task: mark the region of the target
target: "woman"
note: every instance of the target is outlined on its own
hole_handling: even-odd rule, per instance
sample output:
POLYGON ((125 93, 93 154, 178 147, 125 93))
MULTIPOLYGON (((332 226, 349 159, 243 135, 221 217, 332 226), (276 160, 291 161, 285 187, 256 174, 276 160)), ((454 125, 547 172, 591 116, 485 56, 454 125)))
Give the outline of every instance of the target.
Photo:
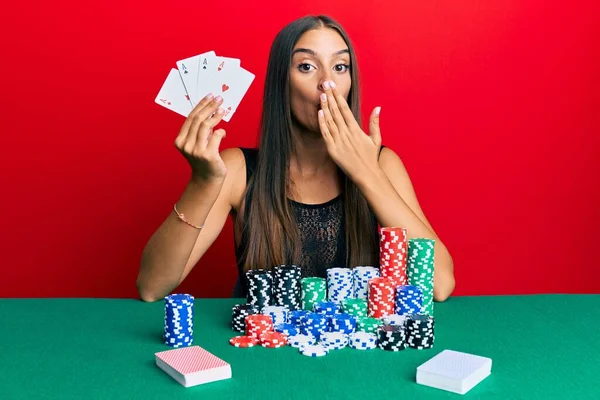
MULTIPOLYGON (((141 298, 146 302, 161 299, 179 285, 219 235, 229 214, 234 220, 238 270, 241 278, 248 269, 267 268, 282 264, 295 264, 301 266, 303 276, 324 276, 327 268, 339 266, 378 265, 378 225, 406 227, 409 237, 435 238, 434 300, 444 301, 454 289, 453 261, 421 210, 406 170, 396 152, 381 146, 378 106, 372 113, 367 134, 361 129, 357 71, 355 53, 343 28, 329 17, 304 17, 286 26, 276 37, 271 48, 265 86, 259 150, 234 148, 219 152, 219 146, 226 133, 223 129, 213 130, 223 117, 222 99, 209 95, 196 106, 183 125, 174 143, 190 164, 192 172, 190 180, 174 209, 150 239, 143 253, 137 284, 141 298)), ((245 297, 245 280, 240 278, 233 293, 235 297, 245 297)))

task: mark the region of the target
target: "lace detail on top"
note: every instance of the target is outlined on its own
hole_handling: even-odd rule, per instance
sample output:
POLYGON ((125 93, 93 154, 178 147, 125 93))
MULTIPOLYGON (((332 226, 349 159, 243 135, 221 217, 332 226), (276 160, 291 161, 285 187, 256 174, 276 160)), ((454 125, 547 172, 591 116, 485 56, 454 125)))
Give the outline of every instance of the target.
POLYGON ((343 214, 344 210, 341 195, 325 203, 313 205, 304 204, 289 200, 294 212, 300 234, 301 244, 301 255, 297 265, 301 267, 302 277, 316 276, 321 277, 326 277, 326 270, 333 267, 340 267, 345 266, 345 230, 343 214))

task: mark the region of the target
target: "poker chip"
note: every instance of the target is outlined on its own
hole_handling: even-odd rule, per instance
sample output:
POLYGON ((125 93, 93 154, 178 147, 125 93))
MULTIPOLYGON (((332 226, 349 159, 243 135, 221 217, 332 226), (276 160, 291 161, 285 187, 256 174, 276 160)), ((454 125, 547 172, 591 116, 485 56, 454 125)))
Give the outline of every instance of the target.
POLYGON ((258 313, 258 307, 254 306, 250 304, 237 304, 232 307, 232 319, 231 326, 234 331, 241 332, 245 332, 246 327, 245 320, 246 316, 256 314, 258 313))
POLYGON ((299 327, 301 318, 305 316, 311 312, 307 310, 295 310, 288 314, 289 323, 293 324, 294 326, 299 327))
POLYGON ((260 314, 256 314, 254 315, 250 315, 246 317, 246 335, 258 338, 264 333, 273 331, 273 324, 272 317, 268 315, 260 314))
POLYGON ((408 277, 408 284, 414 286, 419 287, 422 291, 422 308, 421 313, 433 316, 434 309, 433 294, 434 262, 434 250, 435 240, 426 238, 414 238, 408 240, 408 267, 407 271, 408 277))
POLYGON ((407 317, 406 315, 402 315, 392 314, 382 318, 383 323, 389 325, 401 326, 405 326, 405 324, 407 317))
POLYGON ((286 307, 289 310, 299 310, 301 307, 301 296, 302 292, 301 281, 301 268, 295 265, 281 265, 274 268, 273 277, 273 285, 274 305, 286 307))
POLYGON ((339 304, 344 300, 353 296, 353 279, 352 270, 348 268, 331 268, 327 270, 327 292, 328 300, 337 304, 339 304))
POLYGON ((284 324, 280 324, 274 325, 274 331, 282 333, 287 336, 294 336, 298 334, 299 334, 299 329, 296 325, 289 323, 282 323, 284 324))
POLYGON ((395 286, 392 280, 388 278, 379 277, 370 279, 368 285, 369 289, 368 296, 368 313, 369 317, 380 318, 394 313, 395 297, 395 286))
POLYGON ((315 304, 319 302, 325 301, 327 297, 327 282, 325 278, 315 277, 307 277, 301 279, 301 308, 304 310, 312 311, 315 304))
POLYGON ((262 314, 271 316, 273 325, 283 324, 288 322, 288 317, 289 311, 287 307, 281 306, 268 306, 262 309, 262 314))
POLYGON ((407 229, 398 227, 382 227, 379 229, 380 243, 380 271, 381 277, 387 278, 391 280, 395 286, 402 285, 406 285, 408 281, 407 274, 407 260, 408 250, 407 229))
POLYGON ((280 332, 264 332, 259 336, 261 346, 269 348, 279 348, 283 347, 287 345, 287 339, 286 335, 280 332))
POLYGON ((382 325, 382 321, 377 318, 366 317, 362 318, 359 318, 357 324, 357 331, 359 332, 376 333, 377 329, 382 325))
POLYGON ((247 286, 247 303, 257 307, 260 312, 263 308, 273 304, 273 278, 271 273, 263 269, 258 269, 256 270, 250 270, 246 272, 247 286))
POLYGON ((321 335, 319 340, 319 344, 327 350, 338 350, 343 348, 347 346, 348 342, 348 336, 340 332, 326 332, 321 335))
POLYGON ((378 328, 377 333, 377 344, 380 349, 388 351, 400 351, 405 349, 408 347, 407 345, 404 327, 395 325, 383 325, 378 328))
POLYGON ((434 317, 427 315, 416 315, 408 315, 405 326, 406 328, 406 339, 408 346, 414 349, 419 349, 419 350, 432 348, 434 344, 434 317))
POLYGON ((345 313, 332 315, 329 324, 329 330, 332 332, 339 332, 345 334, 349 334, 355 332, 357 328, 357 319, 355 316, 345 313))
POLYGON ((353 283, 353 298, 358 299, 362 299, 367 300, 368 292, 368 281, 373 278, 380 277, 380 269, 372 266, 357 266, 352 269, 353 283))
POLYGON ((314 304, 313 310, 314 312, 319 314, 331 316, 339 312, 340 308, 340 306, 334 302, 328 301, 322 301, 324 302, 319 302, 314 304))
POLYGON ((366 299, 353 298, 349 298, 342 301, 341 306, 342 313, 346 313, 354 316, 358 318, 368 317, 368 309, 367 304, 368 304, 366 299))
POLYGON ((313 357, 319 357, 324 356, 328 354, 328 350, 324 347, 321 345, 318 344, 314 345, 304 345, 299 348, 300 353, 303 355, 313 357))
POLYGON ((193 326, 194 296, 187 294, 172 294, 164 297, 164 312, 165 310, 163 340, 166 345, 176 348, 190 346, 193 342, 193 326))
POLYGON ((328 331, 328 319, 326 315, 319 314, 315 313, 309 313, 300 319, 300 333, 304 335, 309 335, 314 337, 318 340, 320 338, 321 334, 328 331))
POLYGON ((255 337, 247 336, 237 336, 233 337, 229 340, 230 344, 234 346, 234 347, 243 348, 247 348, 252 347, 258 344, 259 344, 259 339, 255 337))
POLYGON ((356 332, 349 335, 349 346, 354 349, 363 350, 369 350, 377 348, 377 337, 374 333, 360 332, 356 332))
POLYGON ((423 298, 423 293, 421 288, 417 286, 407 285, 403 285, 396 287, 395 306, 395 314, 401 315, 418 314, 422 312, 423 298))
POLYGON ((310 335, 297 334, 297 335, 292 336, 288 337, 288 344, 292 347, 296 348, 300 348, 303 345, 313 345, 317 343, 317 339, 310 335))

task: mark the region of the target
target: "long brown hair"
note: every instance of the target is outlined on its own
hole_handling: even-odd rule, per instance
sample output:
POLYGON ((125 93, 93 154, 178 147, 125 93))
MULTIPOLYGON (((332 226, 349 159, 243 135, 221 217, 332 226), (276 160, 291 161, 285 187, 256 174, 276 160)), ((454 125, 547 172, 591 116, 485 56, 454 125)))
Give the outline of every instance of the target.
MULTIPOLYGON (((358 123, 361 124, 359 94, 359 80, 355 53, 347 34, 339 24, 328 16, 305 16, 291 23, 278 33, 271 47, 265 83, 262 115, 256 168, 247 186, 246 199, 252 196, 252 201, 243 213, 239 213, 235 223, 247 245, 240 255, 240 263, 245 271, 258 268, 269 269, 277 265, 298 263, 300 259, 300 235, 293 211, 288 201, 290 155, 294 152, 294 143, 292 135, 292 116, 289 91, 289 76, 292 54, 295 44, 306 31, 324 27, 336 30, 344 40, 349 48, 351 81, 348 103, 358 123)), ((375 220, 366 200, 356 185, 338 168, 343 184, 342 199, 345 217, 346 266, 378 265, 378 237, 375 220)))

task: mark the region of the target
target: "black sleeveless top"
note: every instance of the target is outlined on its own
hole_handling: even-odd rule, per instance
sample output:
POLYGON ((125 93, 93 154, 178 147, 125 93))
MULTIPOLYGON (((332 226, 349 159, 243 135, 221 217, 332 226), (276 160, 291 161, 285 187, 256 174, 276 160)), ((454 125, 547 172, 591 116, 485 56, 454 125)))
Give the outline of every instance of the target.
MULTIPOLYGON (((300 234, 301 242, 301 259, 293 263, 301 267, 302 277, 326 277, 326 270, 330 268, 347 266, 346 255, 345 230, 345 219, 342 193, 333 199, 321 204, 304 204, 288 199, 294 213, 300 234)), ((243 269, 241 262, 241 257, 247 245, 247 241, 242 234, 241 239, 236 249, 236 254, 238 274, 238 279, 232 297, 246 297, 246 285, 243 269)), ((246 183, 248 184, 256 165, 258 150, 249 148, 240 148, 244 155, 246 163, 246 183)), ((246 191, 246 211, 251 207, 251 193, 246 191)), ((377 230, 377 221, 373 213, 373 229, 377 230)))

